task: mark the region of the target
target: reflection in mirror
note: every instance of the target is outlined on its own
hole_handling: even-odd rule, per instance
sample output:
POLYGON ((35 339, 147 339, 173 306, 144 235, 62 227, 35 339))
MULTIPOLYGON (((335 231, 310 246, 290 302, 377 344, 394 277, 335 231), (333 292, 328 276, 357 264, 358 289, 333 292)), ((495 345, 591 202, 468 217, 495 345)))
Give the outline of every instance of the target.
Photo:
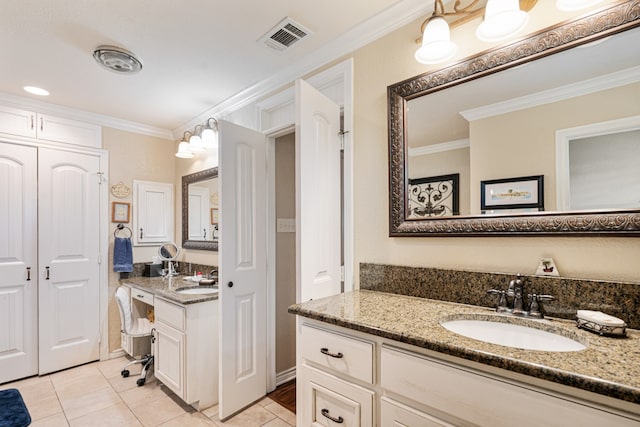
POLYGON ((218 167, 183 176, 182 181, 182 204, 183 226, 183 248, 218 251, 218 243, 217 239, 218 233, 217 213, 218 207, 218 167))
MULTIPOLYGON (((390 236, 431 235, 567 233, 638 233, 640 229, 640 199, 635 191, 635 200, 617 201, 607 195, 602 184, 603 171, 586 166, 591 160, 576 158, 597 151, 567 143, 561 158, 558 135, 571 129, 640 116, 640 56, 636 47, 640 45, 640 12, 631 13, 626 5, 618 4, 583 18, 562 24, 501 48, 481 53, 458 64, 389 86, 390 212, 390 236), (480 197, 481 181, 544 175, 544 213, 494 209, 490 215, 483 215, 480 197), (441 209, 449 218, 435 218, 429 206, 417 206, 412 199, 413 184, 455 174, 459 176, 458 198, 459 215, 448 209, 441 209)), ((639 179, 640 167, 623 173, 622 165, 637 148, 611 141, 608 136, 640 130, 639 124, 634 127, 610 128, 595 135, 607 146, 607 173, 617 172, 613 178, 619 188, 639 179)))

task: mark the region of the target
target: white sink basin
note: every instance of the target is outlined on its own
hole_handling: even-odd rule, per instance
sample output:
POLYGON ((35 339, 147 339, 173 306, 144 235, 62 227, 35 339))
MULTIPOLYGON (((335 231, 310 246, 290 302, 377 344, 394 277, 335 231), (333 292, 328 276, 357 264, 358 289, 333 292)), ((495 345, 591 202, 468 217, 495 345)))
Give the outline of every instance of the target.
POLYGON ((176 290, 177 293, 191 295, 202 295, 218 293, 218 289, 216 288, 212 288, 198 287, 196 288, 190 288, 180 289, 176 290))
POLYGON ((441 322, 443 327, 457 334, 470 338, 489 343, 521 349, 556 352, 567 352, 585 350, 586 346, 575 340, 562 335, 537 328, 513 323, 506 323, 488 320, 468 319, 455 319, 441 322))

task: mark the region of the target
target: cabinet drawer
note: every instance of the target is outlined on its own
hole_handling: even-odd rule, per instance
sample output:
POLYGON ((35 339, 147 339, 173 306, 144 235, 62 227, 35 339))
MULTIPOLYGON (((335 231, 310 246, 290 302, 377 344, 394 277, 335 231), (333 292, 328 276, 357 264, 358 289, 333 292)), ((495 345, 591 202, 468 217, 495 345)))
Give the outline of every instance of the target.
POLYGON ((603 411, 569 399, 557 397, 522 384, 458 367, 420 355, 389 347, 383 346, 381 354, 381 385, 384 389, 442 413, 452 414, 464 421, 479 425, 506 425, 515 424, 527 425, 564 426, 569 419, 573 425, 596 427, 606 425, 625 426, 637 425, 637 421, 603 411), (522 424, 523 416, 527 422, 522 424))
POLYGON ((138 289, 139 288, 132 287, 131 290, 131 297, 140 301, 144 302, 145 304, 154 305, 154 295, 150 292, 138 289))
POLYGON ((171 326, 181 331, 185 331, 186 327, 185 322, 185 309, 178 305, 167 302, 161 299, 155 300, 155 316, 156 320, 171 326))
POLYGON ((303 374, 306 380, 302 382, 303 391, 302 416, 304 426, 328 426, 339 425, 343 427, 365 427, 373 425, 373 408, 374 392, 343 381, 338 378, 309 367, 305 367, 303 374))
POLYGON ((385 426, 412 426, 435 427, 454 427, 454 426, 433 416, 382 396, 381 401, 381 421, 380 425, 385 426))
POLYGON ((302 329, 302 340, 301 351, 304 359, 324 367, 350 376, 371 384, 373 383, 373 343, 368 342, 303 324, 302 329))

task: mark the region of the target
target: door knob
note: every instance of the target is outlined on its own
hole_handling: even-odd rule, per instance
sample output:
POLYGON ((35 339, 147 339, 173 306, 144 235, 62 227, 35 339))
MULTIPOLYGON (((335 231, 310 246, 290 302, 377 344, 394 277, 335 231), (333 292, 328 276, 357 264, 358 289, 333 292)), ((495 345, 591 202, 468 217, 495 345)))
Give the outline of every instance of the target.
POLYGON ((232 285, 234 285, 232 281, 231 281, 229 282, 228 283, 228 287, 230 287, 230 288, 234 286, 232 285))

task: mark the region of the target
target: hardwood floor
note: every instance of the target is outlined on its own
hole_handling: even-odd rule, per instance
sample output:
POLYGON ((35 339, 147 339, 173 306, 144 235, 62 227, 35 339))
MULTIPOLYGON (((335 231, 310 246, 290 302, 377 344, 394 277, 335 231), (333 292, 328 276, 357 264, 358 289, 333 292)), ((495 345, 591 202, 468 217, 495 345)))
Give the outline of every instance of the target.
POLYGON ((296 382, 294 379, 279 386, 272 392, 266 396, 282 406, 296 414, 296 382))

